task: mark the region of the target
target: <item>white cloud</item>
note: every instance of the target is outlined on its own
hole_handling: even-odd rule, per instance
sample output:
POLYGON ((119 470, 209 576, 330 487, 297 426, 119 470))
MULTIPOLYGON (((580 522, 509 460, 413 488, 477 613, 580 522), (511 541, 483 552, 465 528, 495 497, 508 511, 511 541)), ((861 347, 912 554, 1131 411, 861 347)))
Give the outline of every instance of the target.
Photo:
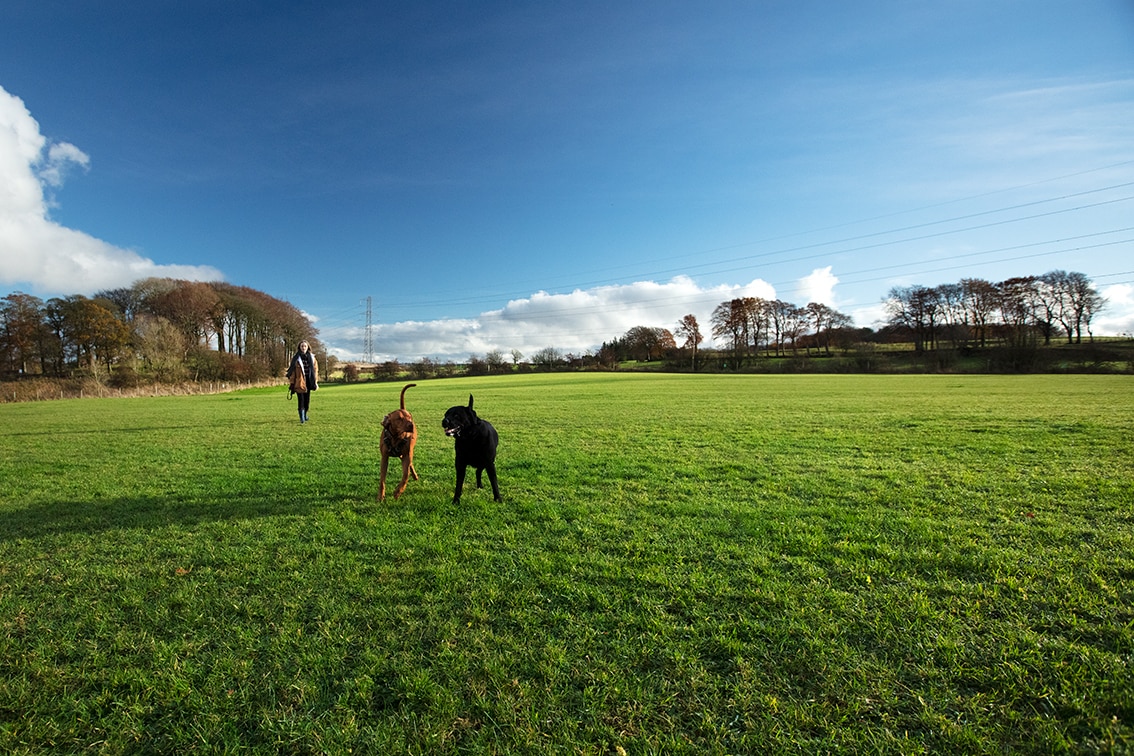
POLYGON ((1096 318, 1092 324, 1093 332, 1100 335, 1134 335, 1134 285, 1123 283, 1103 287, 1099 292, 1106 300, 1106 306, 1096 318))
POLYGON ((69 143, 49 143, 21 99, 0 88, 0 285, 24 288, 35 294, 90 294, 98 290, 129 285, 138 279, 153 276, 198 280, 222 280, 224 275, 209 266, 161 265, 130 250, 121 248, 55 222, 49 216, 45 187, 56 189, 62 186, 67 170, 72 167, 89 168, 90 159, 83 151, 69 143))
POLYGON ((832 274, 832 265, 827 267, 814 270, 811 274, 802 278, 796 290, 799 294, 800 305, 813 302, 824 304, 831 307, 836 307, 834 291, 839 279, 832 274))
MULTIPOLYGON (((688 277, 679 276, 666 283, 647 281, 555 294, 539 291, 526 298, 509 301, 502 309, 484 312, 477 317, 375 324, 372 334, 376 361, 398 360, 406 364, 425 357, 440 362, 461 362, 497 349, 508 359, 515 348, 527 358, 548 345, 576 355, 595 351, 602 343, 620 337, 633 326, 663 327, 673 331, 684 314, 694 313, 706 338, 705 347, 720 346, 711 339, 711 313, 720 303, 739 297, 778 298, 774 286, 758 278, 747 284, 701 287, 688 277)), ((817 269, 799 280, 790 299, 800 305, 816 300, 850 315, 856 327, 881 328, 887 317, 882 300, 863 304, 840 303, 835 291, 839 280, 828 267, 817 269)), ((1093 330, 1096 335, 1134 334, 1134 284, 1115 284, 1099 290, 1107 300, 1107 307, 1094 321, 1093 330)), ((332 353, 345 360, 362 360, 363 327, 321 328, 320 337, 332 353)))
POLYGON ((880 301, 875 303, 852 307, 844 310, 840 310, 851 317, 856 327, 878 329, 884 326, 888 318, 884 303, 880 301))
MULTIPOLYGON (((438 361, 464 362, 471 355, 482 356, 495 349, 508 357, 515 348, 527 357, 548 346, 570 353, 582 354, 596 350, 602 343, 620 337, 633 326, 661 327, 673 331, 684 314, 694 314, 709 342, 712 312, 721 302, 740 297, 776 298, 774 287, 760 279, 741 285, 727 285, 705 288, 681 275, 665 283, 647 281, 555 294, 540 291, 522 299, 512 300, 499 310, 485 312, 474 318, 376 324, 372 332, 376 361, 393 360, 413 362, 425 357, 438 361)), ((360 359, 364 333, 361 327, 321 330, 320 337, 332 352, 343 359, 360 359)))
POLYGON ((72 163, 85 169, 89 169, 90 157, 70 143, 55 143, 49 147, 46 158, 39 167, 38 174, 41 180, 48 185, 54 187, 61 187, 63 183, 64 173, 72 163))

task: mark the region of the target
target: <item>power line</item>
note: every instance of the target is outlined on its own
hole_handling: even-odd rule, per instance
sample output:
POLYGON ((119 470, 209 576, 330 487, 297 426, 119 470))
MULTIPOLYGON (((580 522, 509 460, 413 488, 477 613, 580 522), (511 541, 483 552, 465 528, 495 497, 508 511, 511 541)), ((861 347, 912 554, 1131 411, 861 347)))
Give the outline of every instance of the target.
POLYGON ((1134 275, 1134 271, 1123 271, 1119 272, 1099 275, 1095 276, 1089 276, 1093 279, 1108 278, 1118 277, 1119 276, 1134 275))
MULTIPOLYGON (((695 265, 664 269, 641 273, 641 277, 654 277, 697 270, 719 273, 735 271, 739 268, 720 269, 716 266, 767 259, 790 253, 803 252, 925 228, 1002 213, 1116 189, 1134 186, 1133 181, 1005 207, 874 232, 780 249, 695 265)), ((821 257, 840 255, 996 227, 1106 206, 1134 199, 1134 194, 1040 213, 931 233, 894 239, 840 249, 776 260, 776 264, 800 262, 821 257)), ((419 301, 402 305, 393 302, 387 306, 392 310, 435 304, 468 304, 524 296, 529 292, 512 293, 487 294, 462 298, 446 298, 432 302, 419 301)), ((612 283, 618 279, 594 279, 568 285, 568 288, 585 288, 612 283)), ((695 254, 739 248, 762 242, 755 242, 707 250, 695 254)))
MULTIPOLYGON (((867 233, 841 235, 837 238, 790 246, 701 263, 690 258, 690 266, 633 273, 642 280, 675 273, 722 274, 763 265, 785 265, 823 257, 837 257, 882 248, 1090 210, 1133 200, 1131 195, 1106 198, 1093 202, 996 220, 993 216, 1075 199, 1134 186, 1134 182, 1125 182, 1023 202, 1019 202, 981 211, 890 227, 867 233), (955 228, 941 227, 987 217, 988 221, 955 228), (930 233, 908 234, 925 228, 930 233), (903 238, 886 238, 906 233, 903 238)), ((1013 261, 1062 254, 1068 254, 1133 242, 1130 238, 1096 244, 1067 246, 1071 242, 1134 230, 1130 227, 1087 234, 1056 238, 962 254, 926 258, 882 267, 866 267, 839 274, 840 284, 861 284, 886 277, 854 278, 868 274, 903 269, 919 275, 966 267, 950 263, 967 258, 997 257, 969 263, 981 267, 1013 261), (1048 245, 1061 245, 1056 249, 1025 254, 1005 254, 1048 245), (946 265, 931 269, 934 263, 946 265)), ((948 206, 1133 164, 1131 160, 1107 166, 871 218, 739 244, 717 247, 653 260, 653 265, 816 234, 948 206)), ((547 322, 568 315, 600 315, 630 308, 655 309, 686 301, 690 306, 711 305, 720 292, 706 291, 692 299, 675 296, 652 299, 640 303, 584 304, 560 308, 555 312, 522 315, 504 308, 505 320, 547 322)), ((461 305, 531 297, 531 290, 509 293, 484 291, 473 296, 443 297, 437 301, 383 302, 385 307, 396 310, 435 305, 461 305)), ((573 283, 548 289, 584 289, 626 281, 628 277, 613 278, 573 283)), ((768 284, 777 290, 800 291, 798 280, 768 284)), ((632 269, 632 264, 590 270, 590 274, 632 269)), ((1096 277, 1113 279, 1128 277, 1131 271, 1096 277)), ((853 255, 852 262, 868 262, 867 255, 853 255)), ((591 334, 586 326, 575 334, 591 334)), ((1043 227, 1037 224, 1030 229, 1034 234, 1043 227)))
MULTIPOLYGON (((852 276, 883 271, 888 271, 959 259, 1014 251, 1052 244, 1061 244, 1108 234, 1134 230, 1134 226, 1111 231, 999 248, 953 256, 944 260, 926 260, 858 270, 845 273, 842 276, 852 276)), ((602 314, 625 309, 631 305, 625 301, 609 304, 558 308, 553 312, 535 313, 512 319, 523 322, 557 319, 565 315, 602 314)), ((998 258, 984 263, 999 263, 1083 251, 1134 242, 1134 238, 1125 238, 1119 240, 1055 249, 1036 253, 998 258)), ((691 299, 680 297, 652 298, 638 305, 643 308, 661 308, 676 302, 708 303, 720 294, 707 291, 704 296, 691 299)), ((959 269, 965 265, 950 265, 919 271, 921 273, 931 273, 959 269)), ((882 276, 848 281, 840 277, 840 283, 863 283, 886 278, 882 276)), ((775 289, 793 290, 786 288, 796 282, 769 283, 775 289)))

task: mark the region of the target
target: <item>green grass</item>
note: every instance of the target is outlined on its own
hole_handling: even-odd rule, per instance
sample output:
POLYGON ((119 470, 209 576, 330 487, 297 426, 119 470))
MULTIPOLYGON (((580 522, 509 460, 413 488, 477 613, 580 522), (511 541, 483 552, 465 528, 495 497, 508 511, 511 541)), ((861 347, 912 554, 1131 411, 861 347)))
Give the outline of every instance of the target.
POLYGON ((202 397, 86 400, 0 405, 0 753, 628 753, 1119 753, 1134 745, 1134 386, 1125 376, 707 376, 570 374, 422 382, 406 396, 420 427, 416 480, 399 501, 376 502, 378 420, 396 406, 400 384, 329 386, 314 394, 310 423, 301 427, 284 388, 202 397), (501 505, 468 482, 461 505, 452 506, 452 445, 439 428, 444 408, 468 401, 500 430, 501 505))

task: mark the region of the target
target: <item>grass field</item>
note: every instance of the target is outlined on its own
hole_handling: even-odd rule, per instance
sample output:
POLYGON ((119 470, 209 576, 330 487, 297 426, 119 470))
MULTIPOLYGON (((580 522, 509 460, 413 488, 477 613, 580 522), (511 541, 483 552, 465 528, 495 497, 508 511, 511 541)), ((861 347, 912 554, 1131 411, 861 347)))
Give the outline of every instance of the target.
POLYGON ((401 384, 328 386, 314 394, 310 423, 302 427, 283 387, 200 397, 82 400, 0 405, 0 753, 722 754, 729 753, 1119 753, 1134 748, 1134 381, 1128 376, 715 376, 554 374, 423 382, 406 395, 420 428, 416 480, 399 501, 376 502, 378 420, 396 406, 401 384), (500 429, 501 504, 468 482, 461 506, 452 506, 452 445, 439 428, 444 410, 473 392, 478 412, 500 429))

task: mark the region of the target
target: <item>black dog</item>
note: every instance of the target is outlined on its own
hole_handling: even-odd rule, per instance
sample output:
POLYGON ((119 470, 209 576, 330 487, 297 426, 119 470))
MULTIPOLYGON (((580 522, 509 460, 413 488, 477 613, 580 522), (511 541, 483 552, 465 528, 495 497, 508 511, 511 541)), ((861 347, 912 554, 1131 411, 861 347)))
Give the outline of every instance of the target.
POLYGON ((467 467, 472 465, 476 470, 476 480, 477 488, 482 488, 482 471, 487 470, 495 501, 502 502, 499 490, 495 461, 499 441, 496 429, 488 422, 479 418, 473 408, 473 397, 470 393, 468 407, 454 406, 447 410, 441 423, 447 436, 455 439, 456 486, 452 503, 459 504, 467 467))

